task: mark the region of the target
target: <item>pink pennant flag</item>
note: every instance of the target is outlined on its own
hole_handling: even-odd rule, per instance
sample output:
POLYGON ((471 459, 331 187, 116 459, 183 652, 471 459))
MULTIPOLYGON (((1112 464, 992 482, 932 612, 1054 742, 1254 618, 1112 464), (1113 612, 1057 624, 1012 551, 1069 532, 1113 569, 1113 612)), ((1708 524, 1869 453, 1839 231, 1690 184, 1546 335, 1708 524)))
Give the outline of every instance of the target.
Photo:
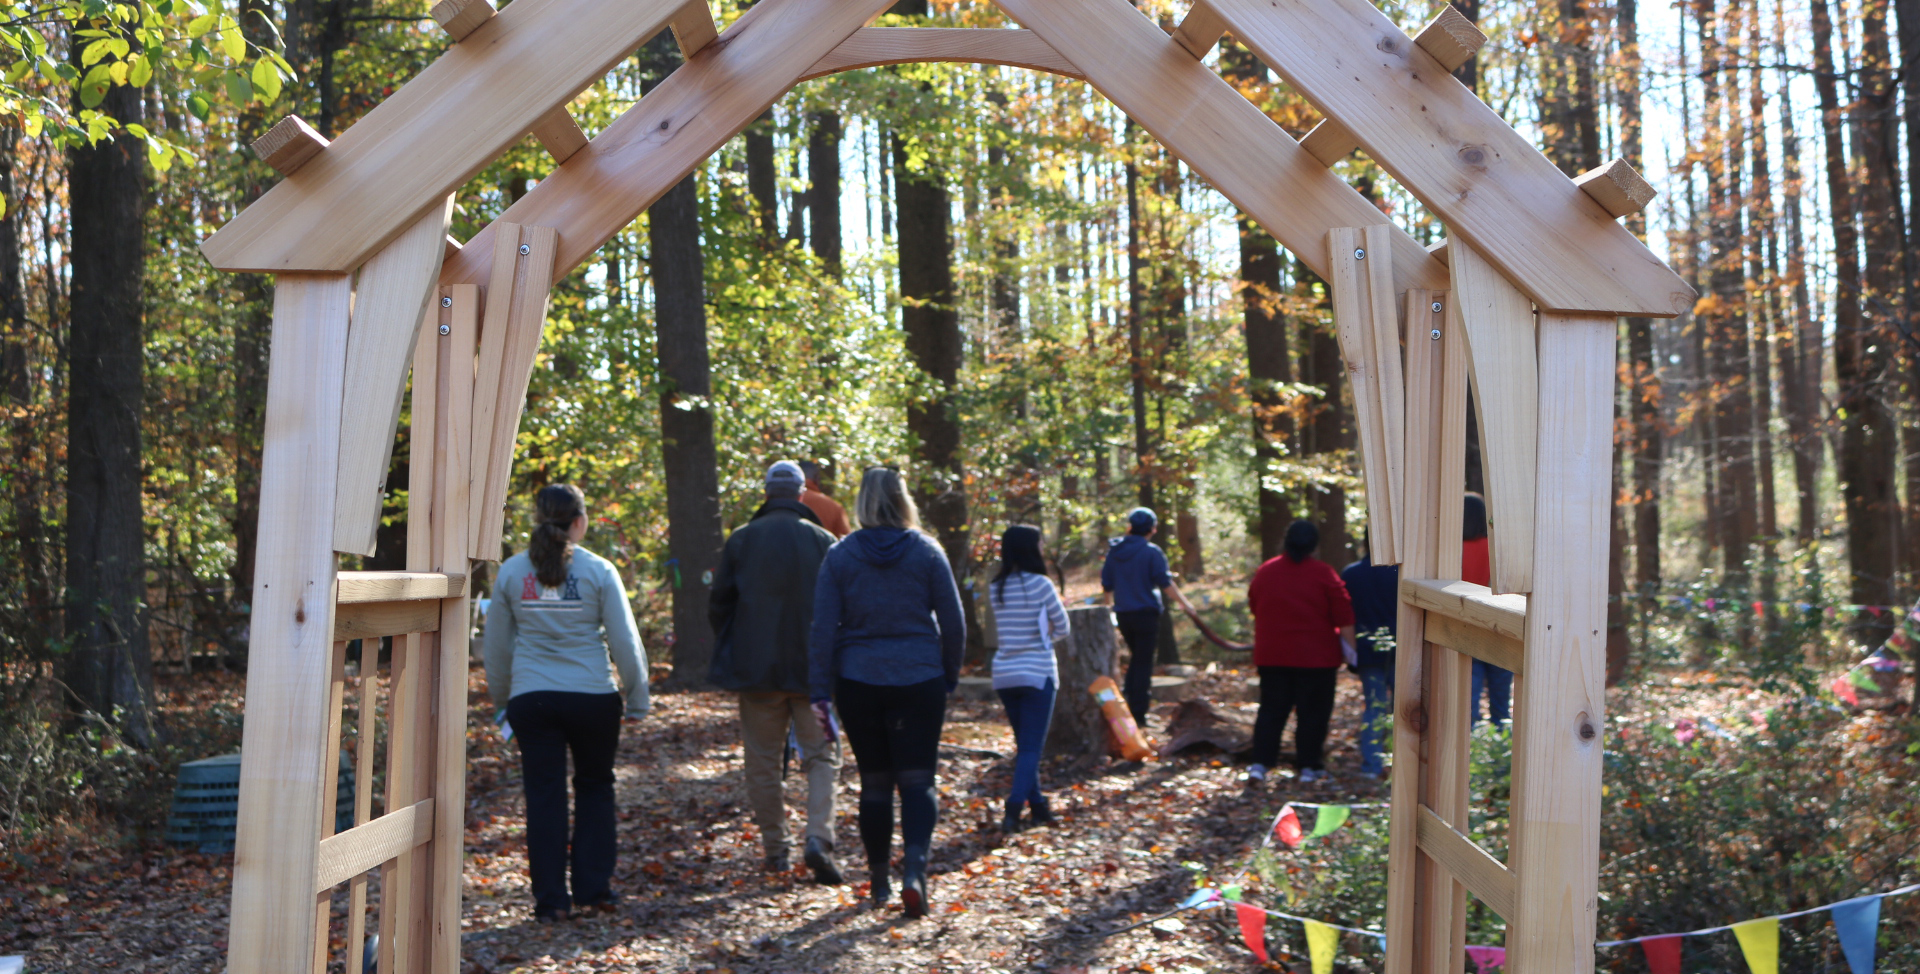
POLYGON ((1506 951, 1504 947, 1470 945, 1465 948, 1466 956, 1473 961, 1479 974, 1487 974, 1502 967, 1506 959, 1506 951))
POLYGON ((1764 603, 1760 601, 1754 601, 1752 604, 1753 611, 1756 617, 1765 615, 1764 603))
POLYGON ((1290 849, 1298 848, 1303 842, 1303 830, 1294 807, 1289 803, 1283 809, 1275 824, 1275 836, 1290 849))
POLYGON ((1639 942, 1646 956, 1651 974, 1681 974, 1681 936, 1665 936, 1644 939, 1639 942))
POLYGON ((1265 964, 1269 959, 1264 943, 1264 929, 1267 917, 1263 911, 1244 903, 1234 903, 1240 930, 1245 944, 1258 960, 1265 964))
POLYGON ((1830 682, 1829 689, 1851 706, 1858 707, 1859 703, 1857 689, 1847 675, 1843 674, 1830 682))

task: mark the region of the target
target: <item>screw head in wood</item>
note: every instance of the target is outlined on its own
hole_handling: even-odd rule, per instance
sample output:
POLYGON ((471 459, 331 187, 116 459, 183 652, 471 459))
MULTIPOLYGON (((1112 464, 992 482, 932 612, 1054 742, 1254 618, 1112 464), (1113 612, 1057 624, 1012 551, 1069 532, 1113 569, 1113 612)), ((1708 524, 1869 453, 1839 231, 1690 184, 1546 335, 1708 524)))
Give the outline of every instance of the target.
POLYGON ((1437 341, 1442 338, 1442 333, 1440 329, 1436 328, 1431 330, 1430 334, 1430 338, 1437 341))
POLYGON ((441 307, 446 308, 450 308, 453 302, 450 296, 445 296, 441 298, 441 307))
POLYGON ((450 334, 452 328, 447 324, 441 324, 438 329, 440 334, 444 336, 450 334))
POLYGON ((530 245, 525 244, 521 244, 518 249, 519 254, 524 255, 530 255, 530 245))
POLYGON ((1431 305, 1431 311, 1435 313, 1440 313, 1443 309, 1442 303, 1438 301, 1434 301, 1431 305))
POLYGON ((1364 260, 1366 256, 1366 251, 1362 248, 1356 248, 1354 255, 1356 260, 1364 260))

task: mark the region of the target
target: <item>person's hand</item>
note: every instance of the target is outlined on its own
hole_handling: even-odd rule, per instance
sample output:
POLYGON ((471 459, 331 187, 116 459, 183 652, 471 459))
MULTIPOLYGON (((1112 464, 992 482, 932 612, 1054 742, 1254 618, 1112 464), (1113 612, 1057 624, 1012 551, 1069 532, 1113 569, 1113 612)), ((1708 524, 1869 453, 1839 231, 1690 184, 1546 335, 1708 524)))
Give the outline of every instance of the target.
POLYGON ((835 740, 836 735, 831 712, 831 701, 825 699, 813 700, 810 707, 827 741, 831 742, 835 740))
POLYGON ((1353 642, 1342 636, 1340 642, 1343 659, 1347 666, 1357 668, 1358 663, 1357 648, 1353 642))

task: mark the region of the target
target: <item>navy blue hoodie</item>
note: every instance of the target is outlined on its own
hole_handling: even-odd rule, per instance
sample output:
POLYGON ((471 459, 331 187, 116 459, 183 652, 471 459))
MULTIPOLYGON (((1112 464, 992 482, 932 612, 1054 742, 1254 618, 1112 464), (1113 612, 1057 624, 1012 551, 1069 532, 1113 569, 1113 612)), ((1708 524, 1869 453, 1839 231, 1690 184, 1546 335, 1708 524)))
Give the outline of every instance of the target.
POLYGON ((1167 560, 1162 550, 1140 535, 1128 534, 1110 544, 1101 573, 1102 588, 1113 594, 1113 607, 1116 612, 1162 609, 1160 592, 1171 584, 1167 560))
POLYGON ((829 699, 837 676, 874 685, 904 686, 943 677, 950 690, 956 685, 965 645, 965 625, 955 581, 945 553, 931 537, 918 531, 894 528, 865 528, 848 535, 829 550, 816 583, 810 655, 811 698, 829 699))

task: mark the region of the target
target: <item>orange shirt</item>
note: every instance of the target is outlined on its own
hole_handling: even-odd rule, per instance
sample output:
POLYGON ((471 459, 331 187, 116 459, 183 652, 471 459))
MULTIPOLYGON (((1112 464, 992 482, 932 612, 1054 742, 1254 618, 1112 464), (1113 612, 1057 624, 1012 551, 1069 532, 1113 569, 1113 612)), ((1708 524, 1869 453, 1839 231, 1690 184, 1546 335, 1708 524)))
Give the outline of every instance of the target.
POLYGON ((819 518, 821 525, 837 538, 842 538, 851 532, 850 522, 843 507, 827 495, 811 489, 804 489, 800 499, 819 518))
POLYGON ((1481 585, 1490 585, 1490 566, 1488 541, 1486 537, 1463 541, 1462 580, 1481 585))

